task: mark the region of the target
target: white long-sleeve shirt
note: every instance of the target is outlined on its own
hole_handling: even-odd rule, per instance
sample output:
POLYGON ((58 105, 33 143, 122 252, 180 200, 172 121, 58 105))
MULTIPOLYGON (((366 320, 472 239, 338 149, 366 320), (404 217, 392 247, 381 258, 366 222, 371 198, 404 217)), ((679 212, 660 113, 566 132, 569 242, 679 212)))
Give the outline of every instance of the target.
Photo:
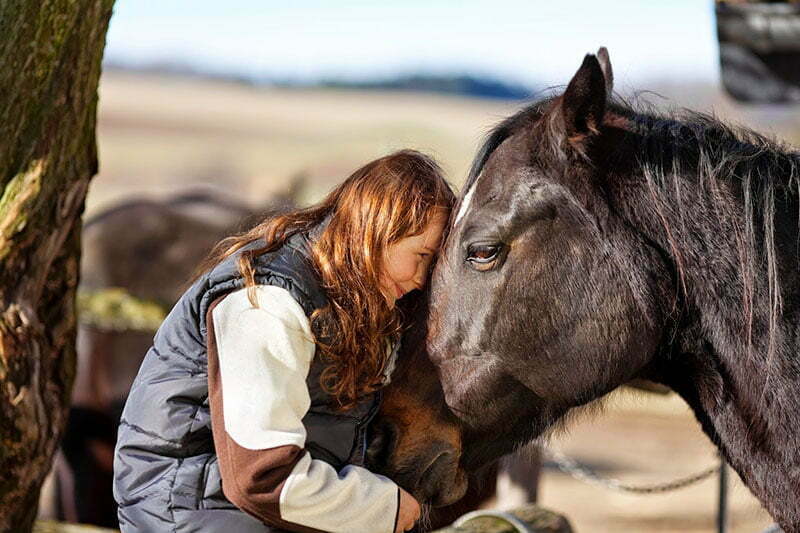
POLYGON ((280 287, 261 285, 255 288, 259 307, 252 307, 245 289, 232 292, 218 302, 209 314, 209 400, 212 416, 212 425, 225 494, 234 504, 268 524, 299 532, 317 531, 334 532, 393 533, 396 524, 400 490, 394 482, 359 466, 349 465, 337 472, 332 465, 312 458, 304 448, 307 433, 301 421, 311 404, 306 379, 316 350, 309 320, 301 307, 288 291, 280 287))

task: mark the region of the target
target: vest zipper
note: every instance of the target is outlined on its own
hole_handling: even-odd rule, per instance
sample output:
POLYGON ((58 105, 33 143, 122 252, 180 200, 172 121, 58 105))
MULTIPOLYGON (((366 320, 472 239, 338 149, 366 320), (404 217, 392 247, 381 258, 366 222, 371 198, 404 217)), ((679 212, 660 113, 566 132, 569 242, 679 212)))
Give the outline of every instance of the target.
POLYGON ((367 427, 377 414, 381 404, 382 398, 382 389, 375 392, 376 397, 375 398, 374 403, 364 420, 357 424, 357 431, 362 431, 361 440, 362 440, 361 447, 361 455, 360 462, 362 466, 365 465, 367 448, 367 440, 368 434, 367 427))
MULTIPOLYGON (((377 414, 382 401, 382 388, 374 392, 375 396, 374 403, 364 419, 356 425, 357 432, 361 431, 361 453, 360 462, 361 466, 365 465, 367 448, 368 429, 367 427, 377 414)), ((391 355, 395 363, 400 341, 398 338, 391 347, 391 355)))

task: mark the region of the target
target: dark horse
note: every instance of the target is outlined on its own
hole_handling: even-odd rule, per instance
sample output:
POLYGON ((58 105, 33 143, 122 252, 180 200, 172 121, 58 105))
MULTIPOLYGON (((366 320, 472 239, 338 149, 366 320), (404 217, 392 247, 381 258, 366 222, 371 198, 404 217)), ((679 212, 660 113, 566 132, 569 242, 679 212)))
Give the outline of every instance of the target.
MULTIPOLYGON (((605 48, 587 57, 562 94, 537 101, 495 127, 477 156, 432 277, 427 339, 429 359, 437 368, 446 401, 459 421, 458 431, 443 425, 452 447, 435 457, 428 446, 422 457, 413 458, 414 448, 400 449, 387 461, 424 495, 463 490, 462 468, 475 469, 548 430, 571 410, 594 401, 630 379, 642 377, 671 387, 691 406, 706 433, 786 532, 800 532, 800 298, 798 281, 800 154, 749 130, 727 126, 711 116, 690 112, 660 114, 612 99, 612 71, 605 48)), ((406 424, 404 430, 434 437, 434 429, 406 424)))

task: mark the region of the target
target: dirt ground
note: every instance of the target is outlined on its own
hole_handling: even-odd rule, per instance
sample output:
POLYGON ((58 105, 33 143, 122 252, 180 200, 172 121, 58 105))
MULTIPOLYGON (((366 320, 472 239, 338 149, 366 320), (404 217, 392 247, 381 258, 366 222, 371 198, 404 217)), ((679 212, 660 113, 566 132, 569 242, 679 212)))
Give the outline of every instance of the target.
MULTIPOLYGON (((635 392, 619 392, 606 401, 601 413, 584 415, 570 425, 568 433, 554 436, 549 444, 605 477, 617 479, 626 484, 647 485, 669 481, 696 473, 719 462, 714 446, 702 432, 692 413, 683 401, 674 394, 665 397, 635 392)), ((695 485, 669 493, 648 495, 626 494, 577 481, 547 462, 540 487, 540 504, 567 516, 578 533, 710 533, 718 531, 716 525, 719 478, 715 475, 695 485)), ((773 521, 733 471, 729 470, 728 533, 757 533, 767 528, 773 521)))

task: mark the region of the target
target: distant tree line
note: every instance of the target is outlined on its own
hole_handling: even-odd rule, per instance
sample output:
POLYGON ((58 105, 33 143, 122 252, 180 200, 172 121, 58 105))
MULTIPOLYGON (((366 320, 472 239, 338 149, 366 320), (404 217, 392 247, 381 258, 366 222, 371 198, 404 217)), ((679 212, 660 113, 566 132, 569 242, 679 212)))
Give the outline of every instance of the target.
POLYGON ((105 71, 122 71, 215 80, 247 85, 308 88, 326 88, 372 90, 385 90, 438 93, 482 98, 516 100, 529 98, 536 92, 535 88, 501 80, 493 77, 464 74, 448 75, 414 74, 370 80, 324 79, 313 82, 301 82, 282 79, 261 78, 233 73, 209 71, 179 62, 168 61, 143 64, 130 64, 111 60, 104 63, 105 71))
POLYGON ((320 87, 341 88, 350 88, 370 90, 388 90, 411 91, 440 93, 460 95, 483 98, 516 100, 530 98, 534 92, 530 87, 502 81, 495 78, 469 75, 412 75, 400 76, 384 80, 365 81, 325 80, 319 83, 320 87))

